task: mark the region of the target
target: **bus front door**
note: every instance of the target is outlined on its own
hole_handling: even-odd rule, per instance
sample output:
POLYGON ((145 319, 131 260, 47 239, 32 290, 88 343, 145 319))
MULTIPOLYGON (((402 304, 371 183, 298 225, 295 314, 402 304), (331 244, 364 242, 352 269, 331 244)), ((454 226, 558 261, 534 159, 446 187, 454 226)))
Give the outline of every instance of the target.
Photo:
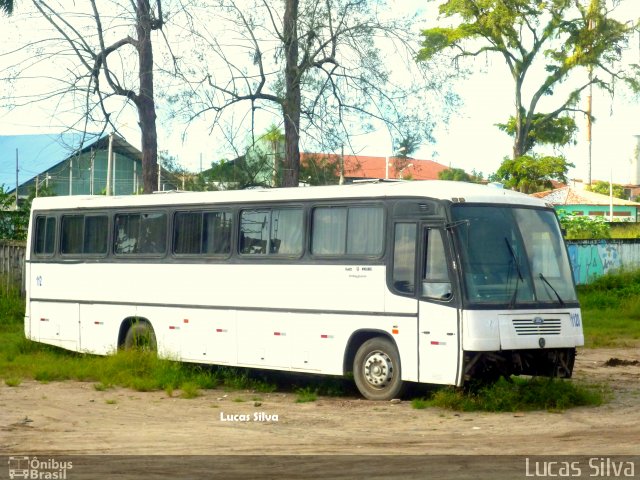
POLYGON ((458 385, 460 365, 460 331, 459 311, 454 296, 451 268, 450 254, 447 247, 446 233, 443 229, 428 227, 423 227, 423 239, 418 268, 420 275, 419 320, 419 382, 458 385))

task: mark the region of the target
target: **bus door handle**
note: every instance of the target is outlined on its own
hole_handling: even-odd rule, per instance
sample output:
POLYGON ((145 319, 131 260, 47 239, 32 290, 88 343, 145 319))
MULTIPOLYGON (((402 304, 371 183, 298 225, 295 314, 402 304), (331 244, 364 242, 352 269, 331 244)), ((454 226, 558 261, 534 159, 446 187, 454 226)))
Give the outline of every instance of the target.
POLYGON ((423 331, 420 333, 428 335, 430 334, 430 331, 423 331))

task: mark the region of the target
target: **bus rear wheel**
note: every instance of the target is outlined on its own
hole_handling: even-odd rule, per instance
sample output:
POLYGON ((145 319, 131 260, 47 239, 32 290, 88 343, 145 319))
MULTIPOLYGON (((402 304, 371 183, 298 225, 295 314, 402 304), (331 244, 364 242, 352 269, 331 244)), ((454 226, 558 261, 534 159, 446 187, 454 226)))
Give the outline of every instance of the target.
POLYGON ((124 350, 134 350, 154 352, 157 351, 157 345, 155 333, 152 327, 148 322, 142 321, 136 321, 130 325, 124 340, 123 347, 124 350))
POLYGON ((355 355, 353 368, 354 378, 357 387, 364 397, 371 400, 391 400, 401 395, 403 388, 403 382, 401 378, 400 358, 396 347, 389 339, 382 337, 376 337, 366 341, 360 346, 355 355))

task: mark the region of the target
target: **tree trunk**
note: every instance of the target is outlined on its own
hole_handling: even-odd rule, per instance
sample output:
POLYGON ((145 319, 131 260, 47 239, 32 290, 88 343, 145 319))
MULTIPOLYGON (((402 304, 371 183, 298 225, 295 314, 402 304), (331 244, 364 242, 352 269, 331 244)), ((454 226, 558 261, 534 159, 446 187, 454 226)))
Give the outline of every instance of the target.
POLYGON ((157 182, 157 154, 158 150, 157 141, 156 116, 154 97, 153 72, 153 54, 151 36, 153 28, 149 0, 137 0, 137 23, 136 27, 138 40, 139 72, 140 91, 134 100, 138 110, 141 133, 142 168, 144 191, 145 195, 156 190, 157 182))
POLYGON ((300 112, 301 97, 298 61, 298 52, 299 48, 297 34, 298 0, 286 0, 285 12, 283 22, 283 39, 286 62, 285 69, 286 89, 284 102, 282 106, 284 119, 285 141, 285 154, 282 187, 293 187, 298 186, 300 161, 299 142, 300 112))

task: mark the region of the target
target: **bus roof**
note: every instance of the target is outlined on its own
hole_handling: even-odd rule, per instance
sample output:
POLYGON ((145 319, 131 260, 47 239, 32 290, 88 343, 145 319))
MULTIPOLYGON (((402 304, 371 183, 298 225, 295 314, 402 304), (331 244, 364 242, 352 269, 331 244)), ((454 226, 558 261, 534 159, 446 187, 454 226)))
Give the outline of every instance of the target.
POLYGON ((175 205, 215 203, 242 203, 340 199, 406 197, 429 198, 457 202, 525 205, 542 207, 547 205, 544 201, 524 194, 496 187, 463 182, 432 180, 421 181, 362 183, 334 186, 215 191, 211 192, 160 192, 150 195, 106 196, 102 195, 86 196, 63 196, 34 198, 32 209, 61 209, 118 207, 133 206, 175 205))

